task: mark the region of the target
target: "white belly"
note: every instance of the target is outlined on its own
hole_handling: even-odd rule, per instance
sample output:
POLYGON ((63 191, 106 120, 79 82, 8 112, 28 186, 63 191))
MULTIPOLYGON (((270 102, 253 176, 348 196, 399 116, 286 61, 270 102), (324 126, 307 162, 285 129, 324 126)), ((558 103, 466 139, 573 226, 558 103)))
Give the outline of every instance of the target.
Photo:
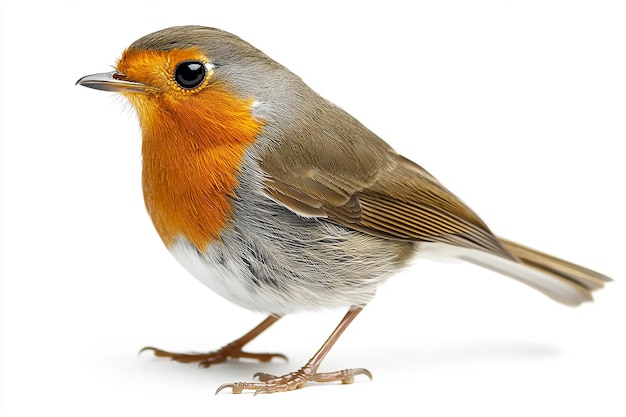
MULTIPOLYGON (((216 242, 209 245, 204 255, 185 239, 181 237, 169 248, 174 257, 195 277, 219 295, 247 309, 268 313, 285 314, 306 310, 334 309, 367 304, 375 294, 377 286, 399 267, 381 256, 384 251, 378 250, 368 254, 360 239, 373 239, 357 232, 350 240, 342 236, 337 238, 337 243, 333 244, 330 236, 325 243, 313 242, 307 246, 299 242, 294 249, 285 250, 285 242, 279 242, 275 239, 263 239, 259 242, 251 243, 252 238, 242 241, 240 234, 222 236, 222 242, 216 242)), ((387 256, 393 257, 391 250, 387 256)))

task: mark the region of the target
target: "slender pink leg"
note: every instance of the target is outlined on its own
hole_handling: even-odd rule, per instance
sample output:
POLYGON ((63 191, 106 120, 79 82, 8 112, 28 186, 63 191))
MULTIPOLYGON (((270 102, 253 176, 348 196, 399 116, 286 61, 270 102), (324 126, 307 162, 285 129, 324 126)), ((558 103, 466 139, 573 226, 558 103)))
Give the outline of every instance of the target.
POLYGON ((321 363, 341 335, 362 309, 362 307, 350 309, 330 336, 317 352, 303 367, 298 370, 279 377, 263 373, 258 373, 253 376, 261 382, 237 382, 224 384, 217 389, 216 394, 225 389, 230 388, 232 392, 237 394, 247 390, 254 390, 255 394, 280 392, 297 389, 303 387, 308 381, 321 382, 329 382, 340 381, 343 383, 352 383, 356 375, 367 375, 371 380, 372 376, 368 369, 359 368, 342 370, 333 372, 319 373, 317 371, 321 363))

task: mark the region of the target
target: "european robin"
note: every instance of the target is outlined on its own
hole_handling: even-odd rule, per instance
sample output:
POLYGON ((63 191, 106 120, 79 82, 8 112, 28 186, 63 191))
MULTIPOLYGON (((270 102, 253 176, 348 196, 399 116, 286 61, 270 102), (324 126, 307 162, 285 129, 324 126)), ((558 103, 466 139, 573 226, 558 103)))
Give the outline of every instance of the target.
POLYGON ((303 387, 309 381, 351 383, 356 375, 372 375, 363 368, 318 373, 320 363, 350 323, 373 297, 378 286, 415 256, 460 259, 494 270, 535 288, 556 301, 573 306, 592 300, 591 293, 611 279, 594 271, 495 236, 482 220, 424 169, 399 154, 345 111, 316 94, 296 75, 235 35, 209 27, 183 26, 158 31, 137 40, 124 51, 113 72, 84 76, 77 83, 83 86, 122 94, 136 110, 142 131, 143 189, 146 208, 160 237, 174 257, 197 279, 225 298, 248 309, 269 313, 269 317, 247 334, 213 353, 202 354, 173 353, 151 347, 143 348, 180 362, 198 362, 205 367, 231 359, 251 358, 266 362, 282 354, 245 352, 242 347, 286 314, 298 311, 347 307, 347 314, 310 360, 300 370, 281 376, 257 373, 255 382, 224 383, 216 392, 229 388, 236 394, 248 389, 265 394, 303 387))

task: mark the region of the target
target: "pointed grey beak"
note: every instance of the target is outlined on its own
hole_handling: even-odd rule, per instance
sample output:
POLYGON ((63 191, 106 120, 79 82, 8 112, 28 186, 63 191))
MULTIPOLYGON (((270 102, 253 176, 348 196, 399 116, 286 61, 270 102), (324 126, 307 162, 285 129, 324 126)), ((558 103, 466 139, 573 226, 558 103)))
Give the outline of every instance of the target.
POLYGON ((145 93, 153 89, 151 87, 142 83, 125 80, 125 75, 113 70, 112 72, 95 74, 85 76, 79 79, 75 84, 99 90, 121 93, 145 93))

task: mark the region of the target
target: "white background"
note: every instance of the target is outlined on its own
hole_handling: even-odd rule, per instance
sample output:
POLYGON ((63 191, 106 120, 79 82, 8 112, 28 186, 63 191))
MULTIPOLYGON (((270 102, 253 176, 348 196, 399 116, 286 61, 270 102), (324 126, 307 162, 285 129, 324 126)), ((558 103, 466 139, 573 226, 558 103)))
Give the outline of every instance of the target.
POLYGON ((626 12, 622 1, 442 1, 402 5, 395 2, 267 2, 262 1, 148 1, 132 2, 14 2, 2 4, 2 381, 0 407, 3 416, 298 416, 346 415, 509 416, 626 416, 624 216, 626 77, 626 12), (300 367, 320 345, 345 312, 310 313, 287 317, 250 345, 251 350, 285 352, 290 363, 231 363, 206 369, 136 355, 147 344, 174 350, 212 350, 242 334, 264 317, 228 304, 185 273, 162 246, 145 213, 140 190, 140 134, 133 113, 114 95, 73 86, 82 75, 107 71, 128 44, 151 31, 178 24, 201 24, 233 31, 300 75, 317 91, 349 111, 405 155, 423 165, 479 213, 497 233, 597 269, 617 279, 591 303, 576 309, 566 308, 513 281, 469 265, 419 262, 387 283, 341 339, 322 366, 322 371, 365 366, 375 375, 372 383, 361 377, 352 386, 312 385, 295 392, 266 396, 212 394, 224 382, 247 380, 259 370, 280 374, 300 367))

